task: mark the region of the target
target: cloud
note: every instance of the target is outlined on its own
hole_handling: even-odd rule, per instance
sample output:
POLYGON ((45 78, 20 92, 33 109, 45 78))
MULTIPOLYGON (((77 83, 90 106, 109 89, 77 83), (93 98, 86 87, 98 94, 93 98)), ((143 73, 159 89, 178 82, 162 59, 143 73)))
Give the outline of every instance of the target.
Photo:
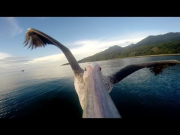
POLYGON ((0 60, 6 58, 7 57, 11 57, 11 55, 7 53, 0 52, 0 60))
POLYGON ((17 63, 26 62, 30 60, 26 57, 5 57, 7 58, 0 59, 0 63, 9 64, 13 63, 17 63))
POLYGON ((132 35, 128 35, 122 36, 121 35, 114 37, 108 37, 100 39, 87 40, 83 40, 77 41, 73 44, 75 45, 79 45, 81 46, 74 49, 72 49, 72 53, 73 52, 76 54, 83 54, 83 53, 87 55, 87 54, 90 55, 94 55, 96 53, 103 51, 108 48, 113 46, 116 45, 123 47, 127 46, 133 43, 137 43, 138 42, 144 38, 144 34, 139 35, 135 34, 137 36, 132 35))
POLYGON ((60 61, 58 62, 63 62, 67 61, 64 55, 65 54, 60 53, 62 54, 57 54, 43 57, 37 58, 34 59, 26 62, 23 64, 36 64, 34 63, 39 64, 50 62, 55 62, 60 61))
POLYGON ((12 37, 13 37, 19 34, 24 30, 19 26, 15 17, 3 17, 4 21, 5 19, 5 25, 4 23, 5 30, 4 28, 5 33, 7 33, 12 37))
POLYGON ((19 68, 30 68, 29 65, 25 65, 24 63, 29 61, 31 60, 27 57, 15 57, 8 54, 0 53, 1 56, 4 56, 0 58, 0 72, 4 72, 15 71, 19 70, 19 68))

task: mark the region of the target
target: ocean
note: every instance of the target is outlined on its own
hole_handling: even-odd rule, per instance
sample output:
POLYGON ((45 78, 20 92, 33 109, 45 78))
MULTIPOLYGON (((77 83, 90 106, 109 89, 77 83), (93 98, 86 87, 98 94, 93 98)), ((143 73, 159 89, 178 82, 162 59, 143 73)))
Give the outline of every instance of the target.
MULTIPOLYGON (((0 118, 5 119, 54 119, 73 118, 78 119, 82 118, 82 111, 77 94, 74 88, 74 78, 73 73, 69 65, 62 66, 57 66, 47 67, 36 69, 26 70, 23 72, 19 71, 19 72, 6 73, 0 74, 0 118)), ((130 75, 114 86, 113 90, 111 91, 110 95, 116 106, 122 118, 180 118, 180 65, 169 67, 161 74, 156 76, 146 68, 137 71, 130 75)), ((180 56, 160 56, 156 57, 149 57, 129 58, 101 61, 96 62, 101 66, 103 75, 109 75, 128 65, 145 62, 163 60, 180 60, 180 56)), ((84 69, 88 63, 80 63, 80 66, 84 69)))

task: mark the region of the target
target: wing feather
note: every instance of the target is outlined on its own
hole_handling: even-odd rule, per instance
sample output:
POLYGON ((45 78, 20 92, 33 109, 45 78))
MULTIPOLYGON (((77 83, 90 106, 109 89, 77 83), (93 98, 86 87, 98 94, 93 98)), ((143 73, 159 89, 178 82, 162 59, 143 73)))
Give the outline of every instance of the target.
POLYGON ((143 63, 139 64, 129 65, 123 68, 117 72, 112 75, 108 76, 113 84, 115 84, 122 80, 123 79, 136 71, 137 71, 143 68, 149 68, 149 70, 153 73, 154 73, 155 76, 163 72, 164 70, 165 69, 170 66, 173 66, 180 63, 180 61, 176 60, 168 60, 164 61, 159 61, 153 62, 143 63))

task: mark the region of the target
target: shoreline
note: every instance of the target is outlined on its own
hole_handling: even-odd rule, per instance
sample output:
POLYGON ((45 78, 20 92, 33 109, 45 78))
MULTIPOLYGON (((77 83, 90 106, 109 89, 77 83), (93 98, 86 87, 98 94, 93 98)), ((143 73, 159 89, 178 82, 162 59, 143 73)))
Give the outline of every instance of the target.
MULTIPOLYGON (((138 56, 128 57, 120 58, 116 58, 104 60, 98 60, 101 61, 113 60, 122 59, 134 58, 147 57, 152 57, 165 56, 173 56, 180 55, 180 53, 176 54, 166 54, 152 55, 148 55, 138 56)), ((69 65, 69 63, 67 64, 62 64, 61 66, 69 65)), ((80 62, 83 63, 87 63, 85 62, 80 62)), ((94 62, 96 62, 95 60, 94 62)), ((80 63, 79 62, 79 64, 80 64, 80 63)))
POLYGON ((166 54, 152 55, 148 55, 138 56, 128 57, 120 58, 108 59, 110 60, 121 59, 132 58, 145 57, 152 57, 163 56, 167 56, 180 55, 180 53, 178 54, 166 54))

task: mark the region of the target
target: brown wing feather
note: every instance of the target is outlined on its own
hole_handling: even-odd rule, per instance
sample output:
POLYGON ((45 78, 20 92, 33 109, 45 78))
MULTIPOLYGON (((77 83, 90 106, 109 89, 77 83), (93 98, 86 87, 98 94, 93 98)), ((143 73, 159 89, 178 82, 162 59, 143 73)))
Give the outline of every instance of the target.
POLYGON ((54 43, 42 36, 40 33, 36 32, 36 33, 30 30, 26 32, 24 44, 25 44, 26 47, 30 41, 29 47, 28 48, 34 49, 38 47, 45 47, 45 45, 50 44, 54 44, 54 43))
POLYGON ((149 69, 152 73, 154 73, 155 76, 163 72, 165 68, 169 67, 169 65, 167 64, 163 65, 161 65, 153 67, 149 69))

